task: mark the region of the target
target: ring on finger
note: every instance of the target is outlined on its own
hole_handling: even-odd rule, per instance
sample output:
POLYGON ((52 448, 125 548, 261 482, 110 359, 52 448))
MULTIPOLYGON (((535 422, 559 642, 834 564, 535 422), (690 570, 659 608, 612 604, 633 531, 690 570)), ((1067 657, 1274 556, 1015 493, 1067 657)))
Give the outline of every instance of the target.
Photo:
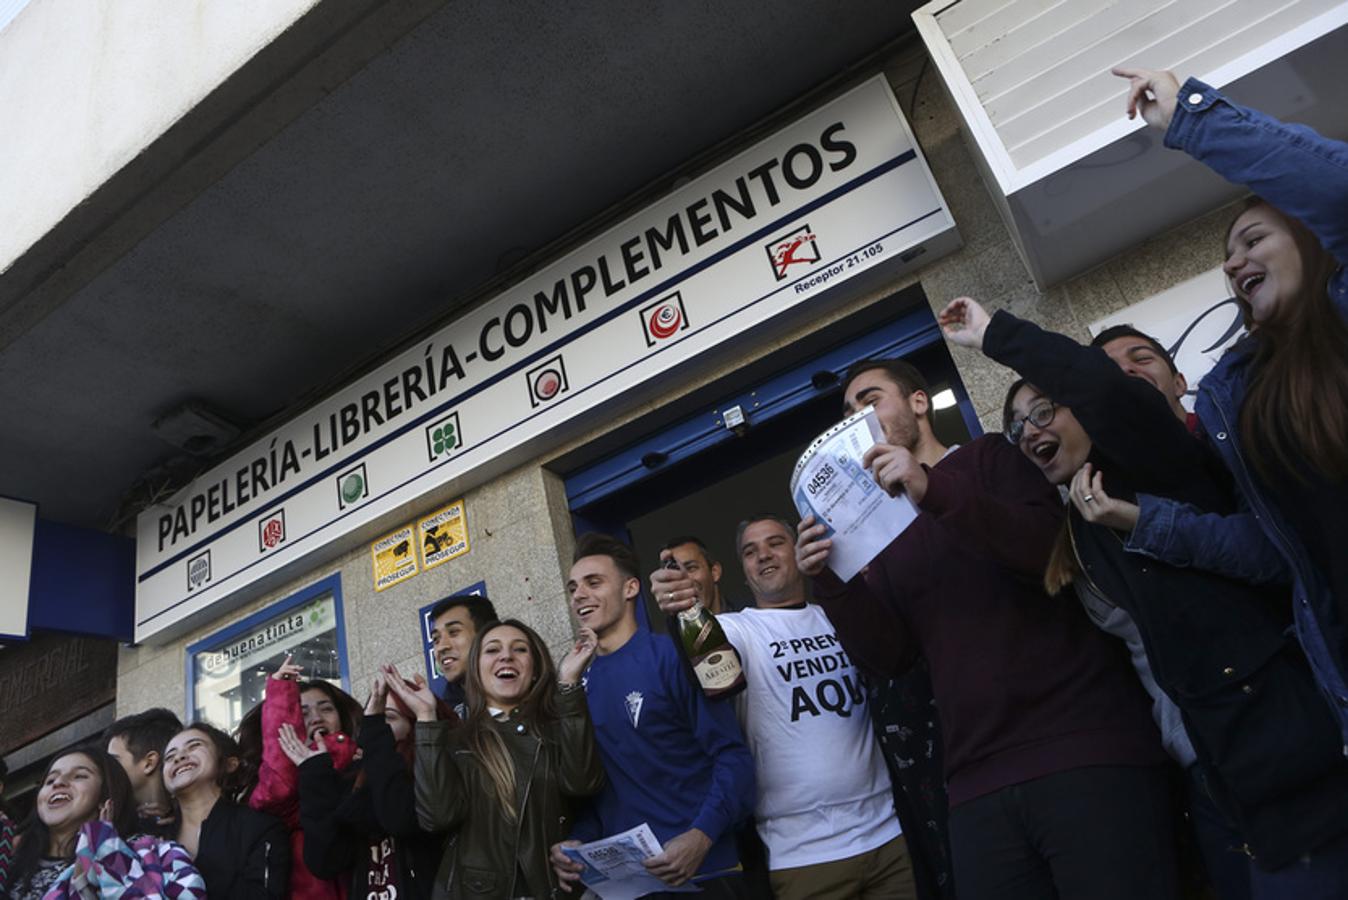
POLYGON ((1095 499, 1093 494, 1088 493, 1083 496, 1083 501, 1087 503, 1092 503, 1095 499))

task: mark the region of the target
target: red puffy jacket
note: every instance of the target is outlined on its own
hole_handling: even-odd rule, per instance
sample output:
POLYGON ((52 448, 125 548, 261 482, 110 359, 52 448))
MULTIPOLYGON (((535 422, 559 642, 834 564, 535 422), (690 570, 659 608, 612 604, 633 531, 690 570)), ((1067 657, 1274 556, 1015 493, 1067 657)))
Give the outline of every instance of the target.
MULTIPOLYGON (((303 833, 299 825, 298 769, 279 746, 278 732, 282 723, 290 723, 301 736, 306 732, 301 711, 299 686, 295 680, 268 678, 262 712, 262 752, 257 784, 248 799, 249 807, 282 818, 290 832, 292 851, 291 884, 290 897, 294 900, 347 900, 347 879, 324 880, 313 875, 303 863, 303 833)), ((337 771, 343 771, 353 760, 358 746, 352 737, 343 733, 325 735, 322 739, 337 771)))

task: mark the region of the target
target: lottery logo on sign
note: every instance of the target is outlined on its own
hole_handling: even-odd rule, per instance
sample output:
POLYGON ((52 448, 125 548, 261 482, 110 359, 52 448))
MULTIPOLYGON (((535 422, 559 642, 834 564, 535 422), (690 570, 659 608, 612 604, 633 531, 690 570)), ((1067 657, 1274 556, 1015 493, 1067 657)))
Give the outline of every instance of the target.
POLYGON ((678 332, 688 328, 688 321, 681 294, 677 291, 651 303, 639 311, 647 346, 650 347, 673 336, 678 332))
POLYGON ((361 463, 356 467, 338 476, 335 483, 337 491, 339 509, 343 510, 358 503, 369 495, 368 481, 365 464, 361 463))
POLYGON ((570 389, 562 356, 558 354, 525 373, 531 405, 535 408, 549 402, 570 389))
POLYGON ((451 413, 445 417, 428 426, 425 431, 429 462, 433 463, 448 457, 456 450, 462 447, 463 443, 458 413, 451 413))
POLYGON ((266 552, 279 546, 286 539, 284 508, 259 521, 259 552, 266 552))
POLYGON ((803 264, 807 266, 819 262, 822 257, 817 245, 817 236, 806 224, 769 242, 765 247, 776 280, 781 281, 788 277, 792 266, 803 264))
POLYGON ((201 554, 189 560, 187 564, 187 588, 190 593, 203 587, 211 581, 211 562, 210 551, 206 550, 201 554))

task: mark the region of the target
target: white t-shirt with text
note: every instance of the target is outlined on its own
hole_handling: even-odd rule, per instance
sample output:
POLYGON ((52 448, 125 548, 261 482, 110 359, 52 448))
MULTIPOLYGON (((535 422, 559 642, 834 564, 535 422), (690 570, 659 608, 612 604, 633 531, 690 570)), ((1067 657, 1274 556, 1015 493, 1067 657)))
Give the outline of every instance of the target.
POLYGON ((747 609, 717 617, 743 661, 747 687, 736 699, 738 715, 757 769, 758 795, 755 811, 758 831, 769 853, 769 869, 777 870, 844 859, 876 849, 902 833, 893 805, 890 779, 869 718, 864 686, 836 636, 836 631, 820 607, 811 605, 795 609, 747 609))

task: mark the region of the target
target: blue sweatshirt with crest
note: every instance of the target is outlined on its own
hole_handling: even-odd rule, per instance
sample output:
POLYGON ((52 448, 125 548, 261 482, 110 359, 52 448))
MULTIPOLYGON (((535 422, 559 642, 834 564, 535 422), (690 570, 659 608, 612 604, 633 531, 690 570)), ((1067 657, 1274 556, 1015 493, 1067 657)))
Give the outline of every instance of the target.
POLYGON ((738 861, 733 838, 735 827, 751 815, 755 799, 754 764, 730 702, 709 702, 691 679, 670 639, 641 628, 618 650, 595 658, 583 679, 592 721, 608 779, 604 790, 578 813, 572 838, 587 842, 647 823, 662 844, 695 826, 714 841, 698 874, 708 876, 736 868, 738 861))

